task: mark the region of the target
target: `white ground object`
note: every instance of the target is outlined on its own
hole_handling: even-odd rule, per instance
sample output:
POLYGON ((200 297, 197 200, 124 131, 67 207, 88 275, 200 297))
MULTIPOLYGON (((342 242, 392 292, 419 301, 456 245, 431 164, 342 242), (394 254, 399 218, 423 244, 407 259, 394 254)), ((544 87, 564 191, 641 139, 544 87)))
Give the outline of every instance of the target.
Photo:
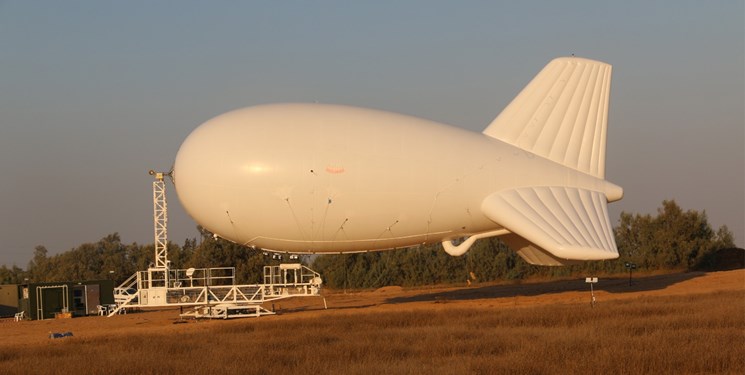
POLYGON ((194 130, 183 143, 174 162, 174 183, 183 206, 198 223, 221 237, 248 246, 291 253, 339 253, 384 250, 441 242, 448 254, 463 255, 476 239, 499 236, 528 262, 541 265, 562 265, 585 260, 613 259, 618 257, 606 204, 622 198, 622 188, 605 180, 605 156, 611 65, 574 56, 552 60, 481 134, 423 119, 368 109, 318 104, 272 104, 238 109, 213 118, 194 130))

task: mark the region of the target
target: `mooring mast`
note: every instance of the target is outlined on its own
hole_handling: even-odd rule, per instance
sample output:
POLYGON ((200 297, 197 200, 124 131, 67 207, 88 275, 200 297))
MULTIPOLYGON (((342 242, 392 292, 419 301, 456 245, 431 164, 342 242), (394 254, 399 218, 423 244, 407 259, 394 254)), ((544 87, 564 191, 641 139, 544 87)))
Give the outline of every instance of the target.
POLYGON ((168 260, 168 253, 167 224, 168 218, 167 209, 166 190, 164 178, 166 176, 170 177, 172 172, 167 173, 150 170, 149 174, 155 176, 155 181, 153 181, 154 232, 155 263, 153 268, 166 269, 170 269, 170 263, 168 260))

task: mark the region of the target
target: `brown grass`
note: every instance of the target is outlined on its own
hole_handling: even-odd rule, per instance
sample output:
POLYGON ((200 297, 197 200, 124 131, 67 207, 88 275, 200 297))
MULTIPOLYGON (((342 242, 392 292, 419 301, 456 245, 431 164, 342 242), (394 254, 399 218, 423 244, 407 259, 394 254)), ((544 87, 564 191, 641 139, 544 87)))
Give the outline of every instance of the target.
MULTIPOLYGON (((58 374, 86 373, 105 374, 217 373, 264 374, 272 373, 345 374, 393 373, 400 374, 509 373, 513 374, 608 373, 620 374, 745 373, 745 287, 708 292, 674 293, 670 296, 647 292, 616 298, 603 298, 594 309, 585 302, 529 304, 496 307, 472 301, 427 301, 330 310, 299 311, 278 316, 244 320, 192 322, 185 324, 155 324, 157 313, 132 314, 126 318, 130 325, 152 326, 145 329, 121 329, 88 334, 80 324, 80 335, 65 339, 24 340, 19 336, 13 345, 0 345, 0 373, 35 373, 58 374)), ((41 324, 31 332, 60 327, 57 322, 24 322, 0 325, 0 331, 23 324, 41 324)), ((114 325, 104 318, 79 318, 77 324, 104 322, 114 325)), ((732 274, 736 281, 742 280, 745 273, 737 271, 732 274)), ((167 322, 175 321, 172 312, 167 322)))

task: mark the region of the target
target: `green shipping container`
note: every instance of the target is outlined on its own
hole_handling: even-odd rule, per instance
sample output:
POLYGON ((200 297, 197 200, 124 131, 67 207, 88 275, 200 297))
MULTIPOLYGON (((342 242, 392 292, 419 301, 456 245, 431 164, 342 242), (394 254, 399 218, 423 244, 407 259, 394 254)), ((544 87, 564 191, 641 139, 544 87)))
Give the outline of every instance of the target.
POLYGON ((114 285, 113 280, 97 280, 95 281, 73 282, 31 283, 18 286, 18 294, 20 298, 18 305, 18 310, 25 311, 25 315, 31 319, 37 320, 44 319, 54 319, 58 313, 70 313, 74 316, 97 315, 97 305, 106 305, 114 303, 113 293, 114 285))

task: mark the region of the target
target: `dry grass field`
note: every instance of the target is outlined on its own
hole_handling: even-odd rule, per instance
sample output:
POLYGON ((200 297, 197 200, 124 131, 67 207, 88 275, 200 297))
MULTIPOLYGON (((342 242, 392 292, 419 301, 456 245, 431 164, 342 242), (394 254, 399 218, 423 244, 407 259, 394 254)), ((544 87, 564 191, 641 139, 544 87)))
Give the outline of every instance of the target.
POLYGON ((390 287, 372 291, 349 293, 325 291, 329 309, 324 311, 322 299, 314 298, 283 301, 275 306, 282 314, 252 319, 178 322, 178 310, 143 312, 109 318, 93 317, 59 320, 14 322, 7 320, 0 321, 0 374, 162 374, 166 373, 275 374, 392 374, 543 374, 566 373, 656 374, 745 374, 745 269, 725 272, 676 274, 635 277, 635 284, 629 287, 627 279, 601 279, 596 289, 597 305, 591 308, 589 287, 581 280, 443 288, 409 289, 390 287), (73 332, 74 337, 48 339, 49 332, 73 332))

